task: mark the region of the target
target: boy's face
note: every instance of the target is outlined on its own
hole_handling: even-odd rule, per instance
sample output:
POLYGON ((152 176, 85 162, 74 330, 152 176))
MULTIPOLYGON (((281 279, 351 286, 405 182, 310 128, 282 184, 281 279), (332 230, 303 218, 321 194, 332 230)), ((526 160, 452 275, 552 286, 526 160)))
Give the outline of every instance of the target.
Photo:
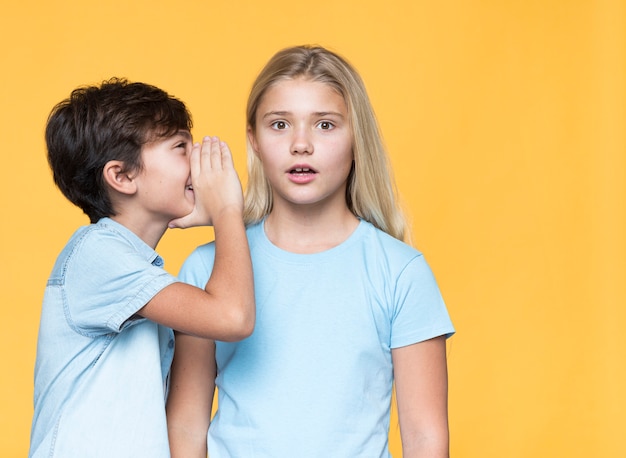
POLYGON ((189 131, 180 131, 171 137, 159 138, 144 145, 141 152, 143 168, 135 178, 138 188, 138 196, 140 205, 149 221, 162 222, 166 224, 173 219, 188 215, 194 208, 194 196, 191 183, 189 155, 192 148, 192 138, 189 131))

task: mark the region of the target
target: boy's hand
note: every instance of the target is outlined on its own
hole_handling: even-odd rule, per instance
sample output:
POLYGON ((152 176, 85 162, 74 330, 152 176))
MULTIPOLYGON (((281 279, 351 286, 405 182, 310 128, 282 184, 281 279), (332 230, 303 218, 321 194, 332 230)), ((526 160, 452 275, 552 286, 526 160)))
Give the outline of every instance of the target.
POLYGON ((195 200, 194 208, 191 213, 183 217, 172 220, 169 224, 169 228, 186 228, 195 226, 212 225, 224 212, 233 211, 241 215, 243 211, 243 197, 241 184, 233 163, 231 153, 227 145, 216 137, 204 137, 202 144, 195 143, 192 149, 190 158, 191 178, 195 200))

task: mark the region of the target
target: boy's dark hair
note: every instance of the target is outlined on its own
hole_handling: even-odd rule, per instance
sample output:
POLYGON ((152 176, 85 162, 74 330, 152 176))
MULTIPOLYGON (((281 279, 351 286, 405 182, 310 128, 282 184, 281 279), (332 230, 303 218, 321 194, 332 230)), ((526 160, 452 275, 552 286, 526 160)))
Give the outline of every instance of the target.
POLYGON ((112 160, 123 161, 125 170, 130 172, 140 170, 142 166, 141 157, 142 146, 150 141, 171 136, 182 130, 191 130, 192 124, 191 116, 183 102, 171 96, 157 87, 138 82, 130 82, 121 78, 112 78, 97 86, 86 86, 75 89, 69 97, 54 107, 47 121, 45 136, 48 153, 48 161, 53 173, 54 182, 68 199, 83 210, 93 224, 103 217, 115 215, 103 177, 103 170, 106 163, 112 160))

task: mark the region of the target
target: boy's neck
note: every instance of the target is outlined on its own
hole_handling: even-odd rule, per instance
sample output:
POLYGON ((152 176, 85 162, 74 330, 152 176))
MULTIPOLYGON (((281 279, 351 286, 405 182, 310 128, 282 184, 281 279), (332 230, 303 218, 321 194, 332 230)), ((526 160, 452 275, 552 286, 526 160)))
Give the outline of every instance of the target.
POLYGON ((119 214, 111 217, 110 218, 130 230, 149 246, 154 249, 155 249, 167 229, 167 224, 152 222, 144 222, 139 218, 133 218, 126 214, 119 214))

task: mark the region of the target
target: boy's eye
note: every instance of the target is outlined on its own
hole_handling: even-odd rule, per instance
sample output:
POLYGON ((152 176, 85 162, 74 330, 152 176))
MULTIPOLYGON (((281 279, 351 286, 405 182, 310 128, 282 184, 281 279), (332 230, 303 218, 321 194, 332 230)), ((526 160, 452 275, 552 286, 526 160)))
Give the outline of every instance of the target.
POLYGON ((178 155, 179 154, 186 156, 190 154, 192 147, 191 149, 190 143, 186 142, 180 142, 175 145, 175 152, 176 150, 178 155))
POLYGON ((272 128, 279 130, 285 129, 287 126, 286 122, 284 121, 274 121, 271 125, 272 128))

